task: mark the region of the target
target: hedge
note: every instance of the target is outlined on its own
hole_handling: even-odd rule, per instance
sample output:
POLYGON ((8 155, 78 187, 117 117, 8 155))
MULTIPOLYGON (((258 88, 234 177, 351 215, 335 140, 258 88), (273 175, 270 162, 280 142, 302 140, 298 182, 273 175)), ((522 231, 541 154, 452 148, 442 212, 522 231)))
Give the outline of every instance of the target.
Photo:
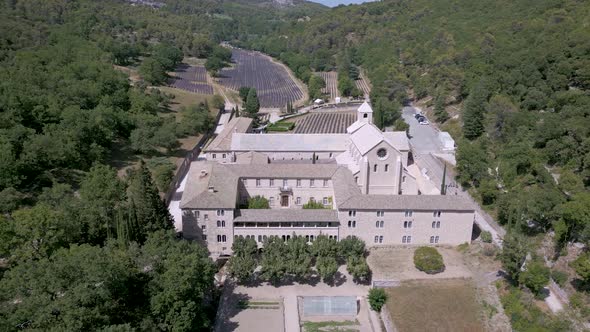
POLYGON ((446 269, 442 257, 436 248, 430 247, 420 247, 415 250, 414 255, 414 263, 416 268, 428 274, 434 274, 442 272, 446 269))

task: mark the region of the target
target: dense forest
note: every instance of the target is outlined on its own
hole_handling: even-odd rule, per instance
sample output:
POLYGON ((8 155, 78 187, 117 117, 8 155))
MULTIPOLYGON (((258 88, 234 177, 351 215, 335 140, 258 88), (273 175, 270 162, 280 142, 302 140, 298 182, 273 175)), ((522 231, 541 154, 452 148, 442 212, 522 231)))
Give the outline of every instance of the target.
POLYGON ((212 329, 218 295, 212 280, 216 269, 205 248, 176 238, 171 218, 159 193, 168 186, 158 175, 158 164, 141 162, 124 177, 110 166, 113 151, 124 145, 142 157, 177 148, 179 137, 204 133, 213 125, 208 108, 221 106, 201 104, 180 109, 182 121, 160 115, 167 112, 171 97, 152 86, 166 83, 168 73, 186 56, 208 59, 213 64, 228 60, 226 50, 219 46, 220 41, 238 38, 253 21, 239 14, 247 8, 260 17, 261 32, 272 27, 267 21, 299 15, 322 7, 304 4, 283 10, 258 4, 205 1, 170 0, 160 9, 144 6, 133 6, 123 1, 16 0, 0 2, 0 227, 0 331, 10 331, 27 329, 71 331, 106 330, 110 331, 153 330, 195 331, 212 329), (143 79, 132 83, 120 67, 135 66, 143 79))
MULTIPOLYGON (((448 128, 458 139, 457 164, 458 180, 508 229, 502 261, 513 280, 528 279, 515 267, 539 246, 546 234, 554 234, 555 258, 567 254, 568 242, 590 243, 590 75, 590 3, 576 0, 539 0, 495 1, 441 0, 385 1, 331 9, 305 2, 282 8, 263 1, 167 0, 161 9, 130 5, 123 1, 59 0, 12 0, 0 2, 0 213, 0 329, 10 331, 23 329, 92 330, 208 330, 212 324, 217 296, 213 283, 215 268, 203 248, 174 238, 172 221, 157 192, 164 187, 145 163, 122 178, 109 164, 113 150, 123 144, 143 155, 176 148, 179 137, 207 131, 212 123, 207 109, 212 105, 197 105, 183 110, 183 122, 157 115, 170 104, 170 97, 156 89, 184 56, 206 58, 212 72, 227 64, 227 53, 218 44, 223 41, 263 51, 282 60, 315 91, 324 85, 311 72, 338 70, 340 88, 358 96, 351 82, 363 68, 373 84, 371 98, 378 126, 393 126, 400 117, 399 108, 410 100, 432 100, 441 128, 448 128), (136 66, 144 80, 133 84, 116 66, 136 66)), ((523 314, 521 294, 513 291, 503 302, 518 329, 560 329, 530 311, 523 314)), ((582 280, 579 290, 589 289, 590 254, 584 254, 572 265, 582 280)), ((587 296, 577 301, 587 307, 587 296)))

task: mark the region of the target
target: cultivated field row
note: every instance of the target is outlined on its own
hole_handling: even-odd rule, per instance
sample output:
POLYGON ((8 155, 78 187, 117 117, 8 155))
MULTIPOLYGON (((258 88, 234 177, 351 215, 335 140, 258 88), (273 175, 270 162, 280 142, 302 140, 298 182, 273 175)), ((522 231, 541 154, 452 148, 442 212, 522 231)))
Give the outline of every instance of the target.
POLYGON ((346 133, 346 128, 352 124, 356 119, 356 114, 351 112, 330 112, 326 113, 310 113, 296 122, 294 133, 346 133))
POLYGON ((240 87, 252 87, 256 88, 261 107, 266 108, 276 108, 285 107, 288 102, 295 102, 305 96, 296 83, 282 66, 273 62, 267 57, 259 53, 237 49, 232 49, 232 59, 235 65, 230 68, 222 69, 220 73, 220 84, 233 90, 238 91, 240 87))
POLYGON ((365 97, 367 97, 370 95, 370 91, 371 91, 370 87, 366 80, 362 77, 360 79, 355 81, 355 84, 358 89, 362 91, 365 97))
POLYGON ((170 81, 170 86, 176 88, 195 93, 200 94, 212 95, 214 91, 212 86, 208 84, 207 77, 207 73, 205 68, 201 66, 190 66, 183 63, 177 67, 170 81))
POLYGON ((317 74, 325 80, 326 86, 325 88, 321 90, 322 93, 327 94, 328 94, 331 101, 332 101, 337 97, 339 96, 339 93, 337 85, 338 74, 334 71, 330 71, 332 72, 318 72, 317 74))

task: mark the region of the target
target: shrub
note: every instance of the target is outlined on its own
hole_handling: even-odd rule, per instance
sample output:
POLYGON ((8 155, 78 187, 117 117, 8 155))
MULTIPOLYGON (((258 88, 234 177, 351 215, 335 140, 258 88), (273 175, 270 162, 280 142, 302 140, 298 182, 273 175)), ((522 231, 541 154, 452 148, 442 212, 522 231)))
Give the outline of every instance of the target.
POLYGON ((442 272, 445 270, 445 267, 442 256, 440 254, 435 248, 431 247, 418 247, 414 253, 414 263, 416 268, 428 274, 434 274, 442 272))
POLYGON ((481 240, 486 243, 491 243, 492 241, 492 234, 488 231, 482 231, 480 235, 481 240))
POLYGON ((320 202, 309 200, 311 201, 309 201, 303 205, 303 209, 324 209, 325 207, 322 202, 320 202))
POLYGON ((387 295, 384 289, 380 288, 372 288, 371 290, 370 288, 368 295, 368 299, 371 309, 375 311, 379 312, 387 300, 387 295))
POLYGON ((541 290, 546 286, 549 281, 550 275, 550 270, 540 261, 532 261, 526 265, 526 270, 520 273, 519 278, 519 282, 524 285, 532 291, 535 295, 539 295, 541 290))
POLYGON ((551 273, 551 278, 560 286, 564 286, 568 279, 568 276, 566 272, 559 270, 552 270, 551 273))
POLYGON ((269 209, 270 207, 269 202, 265 197, 257 195, 258 196, 251 197, 248 201, 248 209, 269 209))
POLYGON ((590 252, 586 252, 578 257, 578 258, 570 263, 570 265, 583 280, 585 282, 589 282, 590 280, 590 252))

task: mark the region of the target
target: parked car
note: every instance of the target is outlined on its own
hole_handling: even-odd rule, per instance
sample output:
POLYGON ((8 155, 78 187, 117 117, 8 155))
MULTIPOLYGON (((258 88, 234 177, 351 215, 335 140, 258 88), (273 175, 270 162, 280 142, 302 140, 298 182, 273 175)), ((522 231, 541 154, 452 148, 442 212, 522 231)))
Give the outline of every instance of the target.
POLYGON ((419 113, 417 113, 413 116, 417 119, 420 117, 422 117, 424 116, 419 113))
POLYGON ((427 118, 422 118, 419 122, 419 124, 423 125, 427 125, 429 124, 428 120, 425 119, 427 118))

